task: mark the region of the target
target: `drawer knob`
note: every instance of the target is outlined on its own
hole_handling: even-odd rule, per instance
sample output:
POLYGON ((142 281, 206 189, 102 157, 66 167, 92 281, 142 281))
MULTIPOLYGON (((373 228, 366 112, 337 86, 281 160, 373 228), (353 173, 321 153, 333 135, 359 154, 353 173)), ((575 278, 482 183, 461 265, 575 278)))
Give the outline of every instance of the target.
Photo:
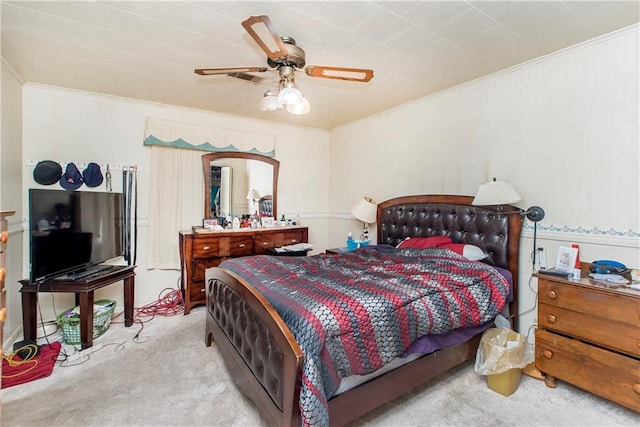
POLYGON ((210 247, 209 246, 205 246, 204 248, 203 246, 203 250, 210 250, 210 247))
POLYGON ((7 268, 3 267, 1 268, 0 269, 0 281, 4 281, 6 277, 6 269, 7 268))
POLYGON ((551 350, 545 349, 543 352, 543 357, 550 360, 553 356, 553 352, 551 350))
POLYGON ((267 246, 268 244, 268 242, 263 242, 262 244, 263 246, 267 246))
POLYGON ((552 314, 551 314, 547 316, 547 320, 548 322, 553 324, 556 323, 556 316, 552 314))
POLYGON ((0 310, 0 322, 4 322, 4 321, 6 317, 6 308, 2 308, 2 310, 0 310))
POLYGON ((0 242, 4 244, 5 243, 8 241, 9 235, 7 231, 2 231, 0 234, 0 242))
POLYGON ((206 289, 204 288, 203 287, 200 291, 201 293, 205 293, 206 289))
POLYGON ((243 244, 239 244, 240 249, 241 248, 243 248, 247 245, 243 244))
POLYGON ((292 239, 291 242, 293 243, 297 243, 297 239, 292 239))
POLYGON ((633 391, 637 394, 640 394, 640 383, 634 383, 632 386, 633 391))
POLYGON ((555 291, 554 290, 550 290, 547 292, 547 296, 551 299, 556 299, 557 297, 557 295, 555 291))

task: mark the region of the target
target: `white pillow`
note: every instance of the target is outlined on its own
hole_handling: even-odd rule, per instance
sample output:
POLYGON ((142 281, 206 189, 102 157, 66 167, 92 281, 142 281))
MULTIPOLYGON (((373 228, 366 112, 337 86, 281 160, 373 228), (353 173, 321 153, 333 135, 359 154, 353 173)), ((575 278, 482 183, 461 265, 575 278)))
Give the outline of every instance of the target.
POLYGON ((475 245, 465 244, 463 250, 463 256, 468 259, 475 261, 479 261, 486 258, 487 254, 482 251, 482 249, 475 245))

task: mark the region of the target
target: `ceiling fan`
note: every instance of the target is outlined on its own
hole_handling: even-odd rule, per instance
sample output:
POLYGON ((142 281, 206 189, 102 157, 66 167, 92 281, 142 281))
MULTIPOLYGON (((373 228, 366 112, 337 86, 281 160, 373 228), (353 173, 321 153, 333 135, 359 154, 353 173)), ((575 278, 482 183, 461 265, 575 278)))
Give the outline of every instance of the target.
POLYGON ((270 90, 266 92, 260 106, 262 111, 269 111, 286 106, 288 112, 295 114, 307 114, 310 109, 308 101, 302 95, 295 85, 295 71, 304 69, 306 75, 313 77, 361 82, 369 82, 373 77, 373 70, 365 69, 312 65, 305 68, 305 51, 297 46, 295 40, 290 37, 280 37, 274 30, 270 20, 265 14, 260 16, 252 16, 241 23, 243 27, 267 55, 267 63, 269 67, 259 66, 233 67, 201 68, 193 70, 198 75, 226 75, 250 81, 260 81, 260 78, 248 73, 260 73, 275 70, 279 71, 280 80, 277 91, 270 90))

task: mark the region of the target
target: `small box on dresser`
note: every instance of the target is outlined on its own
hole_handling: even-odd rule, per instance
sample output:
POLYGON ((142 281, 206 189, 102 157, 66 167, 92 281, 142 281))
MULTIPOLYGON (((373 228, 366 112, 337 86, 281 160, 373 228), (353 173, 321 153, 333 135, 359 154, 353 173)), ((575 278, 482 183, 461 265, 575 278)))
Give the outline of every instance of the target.
POLYGON ((587 278, 577 280, 536 274, 538 281, 538 327, 535 340, 536 366, 546 377, 547 385, 554 386, 556 378, 565 381, 640 413, 640 292, 626 287, 611 287, 587 278))

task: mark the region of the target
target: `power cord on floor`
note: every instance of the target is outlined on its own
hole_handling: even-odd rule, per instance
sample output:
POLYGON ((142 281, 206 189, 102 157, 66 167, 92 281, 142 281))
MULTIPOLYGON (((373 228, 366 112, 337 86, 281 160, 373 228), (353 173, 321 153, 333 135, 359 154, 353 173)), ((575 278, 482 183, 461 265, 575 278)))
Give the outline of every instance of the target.
MULTIPOLYGON (((134 322, 140 325, 138 330, 132 339, 135 344, 143 343, 149 340, 141 340, 140 336, 147 322, 153 320, 156 316, 167 317, 175 316, 184 312, 184 304, 181 290, 179 288, 179 283, 180 279, 178 279, 178 288, 166 288, 161 291, 157 300, 153 302, 137 308, 134 307, 134 322)), ((61 367, 69 367, 81 365, 90 359, 90 355, 108 346, 116 346, 113 351, 120 351, 124 350, 126 342, 110 343, 93 346, 86 349, 82 350, 74 345, 70 347, 75 351, 69 354, 64 346, 62 345, 58 358, 61 367)), ((49 337, 55 333, 46 334, 45 325, 39 301, 38 308, 40 316, 40 323, 43 329, 45 342, 50 345, 49 337)), ((122 311, 113 318, 111 323, 115 324, 124 322, 115 320, 124 313, 122 311)), ((61 337, 59 341, 63 341, 65 337, 61 337)), ((54 309, 55 313, 55 303, 52 302, 54 309)))
POLYGON ((3 354, 2 357, 10 367, 21 366, 25 366, 24 370, 22 370, 13 374, 9 375, 3 373, 1 378, 14 378, 26 374, 34 369, 38 366, 38 360, 35 358, 39 351, 39 347, 35 344, 28 344, 14 350, 12 353, 3 354))
POLYGON ((134 342, 138 343, 147 342, 139 339, 146 323, 152 320, 157 316, 164 317, 170 317, 184 313, 184 304, 181 290, 178 288, 166 288, 161 291, 157 300, 153 302, 134 309, 134 322, 139 323, 140 328, 133 338, 134 342))

